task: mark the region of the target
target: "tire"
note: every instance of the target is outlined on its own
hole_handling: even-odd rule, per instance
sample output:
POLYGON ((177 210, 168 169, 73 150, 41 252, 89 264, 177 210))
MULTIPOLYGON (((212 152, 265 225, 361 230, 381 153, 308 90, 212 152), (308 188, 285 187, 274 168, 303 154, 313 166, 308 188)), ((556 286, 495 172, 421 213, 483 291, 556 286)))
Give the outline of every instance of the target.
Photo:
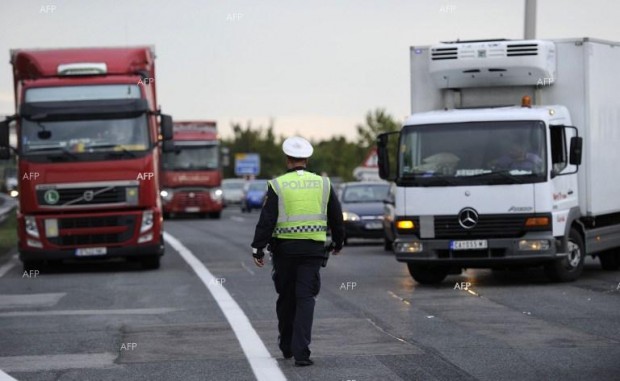
POLYGON ((392 252, 393 250, 393 242, 389 240, 386 238, 384 238, 384 250, 388 252, 392 252))
POLYGON ((409 262, 407 264, 409 272, 413 279, 417 282, 424 285, 432 285, 441 283, 447 276, 449 272, 449 267, 428 265, 416 264, 409 262))
POLYGON ((142 258, 140 260, 142 268, 146 270, 152 270, 159 269, 160 267, 160 256, 158 255, 150 255, 150 256, 142 258))
POLYGON ((586 254, 585 251, 585 246, 581 235, 575 228, 571 228, 569 235, 568 247, 569 255, 560 259, 552 262, 545 265, 545 273, 553 282, 569 282, 578 279, 583 271, 584 263, 586 254))
POLYGON ((602 269, 606 271, 617 271, 620 267, 620 252, 614 251, 609 250, 598 254, 602 269))
POLYGON ((210 214, 209 212, 209 217, 212 219, 220 219, 221 217, 221 212, 211 212, 210 214))
POLYGON ((163 218, 166 219, 170 219, 170 213, 166 212, 163 213, 163 218))

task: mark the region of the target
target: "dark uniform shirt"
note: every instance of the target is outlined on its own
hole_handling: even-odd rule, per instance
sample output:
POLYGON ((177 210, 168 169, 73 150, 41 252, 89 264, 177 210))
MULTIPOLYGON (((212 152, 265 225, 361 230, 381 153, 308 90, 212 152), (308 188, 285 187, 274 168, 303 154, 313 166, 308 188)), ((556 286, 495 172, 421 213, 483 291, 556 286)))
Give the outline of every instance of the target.
MULTIPOLYGON (((265 202, 258 222, 255 231, 254 239, 251 245, 253 248, 262 249, 270 243, 273 251, 279 255, 286 256, 318 256, 322 257, 324 253, 322 242, 306 239, 278 239, 272 237, 278 218, 278 197, 272 187, 268 186, 265 202)), ((333 188, 331 187, 327 207, 327 212, 328 226, 331 231, 333 241, 335 249, 339 251, 342 247, 344 239, 344 231, 343 218, 341 206, 333 188)), ((306 170, 301 167, 297 167, 286 171, 306 170)))

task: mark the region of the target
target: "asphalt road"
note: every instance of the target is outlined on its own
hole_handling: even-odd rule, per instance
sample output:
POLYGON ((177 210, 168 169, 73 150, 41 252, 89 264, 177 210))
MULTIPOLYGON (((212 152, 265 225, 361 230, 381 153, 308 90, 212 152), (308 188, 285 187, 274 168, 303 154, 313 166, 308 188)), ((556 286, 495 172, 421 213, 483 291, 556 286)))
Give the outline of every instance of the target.
POLYGON ((407 273, 406 266, 395 261, 379 242, 354 241, 322 271, 322 289, 317 301, 312 349, 315 366, 297 369, 290 360, 283 360, 276 344, 275 293, 270 277, 270 268, 256 269, 248 250, 258 214, 242 214, 235 208, 225 212, 221 220, 181 219, 166 222, 166 230, 203 263, 213 276, 206 285, 180 254, 168 244, 160 271, 143 271, 134 263, 73 264, 43 269, 40 274, 24 274, 14 258, 0 258, 0 369, 19 380, 254 380, 253 367, 271 364, 289 380, 620 380, 620 272, 602 272, 597 262, 589 261, 580 281, 558 285, 547 281, 541 270, 517 271, 498 277, 486 270, 470 270, 459 276, 451 276, 439 287, 421 287, 407 273), (226 316, 216 300, 229 312, 235 310, 225 295, 229 295, 254 327, 237 332, 246 340, 254 330, 273 358, 262 358, 256 341, 243 348, 231 326, 245 323, 239 315, 226 316))

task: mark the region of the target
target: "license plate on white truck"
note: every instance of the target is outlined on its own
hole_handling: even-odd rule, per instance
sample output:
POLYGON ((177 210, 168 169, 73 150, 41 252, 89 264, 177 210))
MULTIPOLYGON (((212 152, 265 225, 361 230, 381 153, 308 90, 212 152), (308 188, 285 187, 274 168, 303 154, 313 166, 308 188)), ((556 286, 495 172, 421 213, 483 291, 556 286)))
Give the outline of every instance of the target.
POLYGON ((471 250, 488 249, 488 240, 458 240, 450 242, 450 250, 471 250))
POLYGON ((107 253, 107 248, 105 247, 96 247, 92 248, 80 248, 76 249, 76 251, 75 255, 80 257, 91 256, 97 256, 106 255, 107 253))

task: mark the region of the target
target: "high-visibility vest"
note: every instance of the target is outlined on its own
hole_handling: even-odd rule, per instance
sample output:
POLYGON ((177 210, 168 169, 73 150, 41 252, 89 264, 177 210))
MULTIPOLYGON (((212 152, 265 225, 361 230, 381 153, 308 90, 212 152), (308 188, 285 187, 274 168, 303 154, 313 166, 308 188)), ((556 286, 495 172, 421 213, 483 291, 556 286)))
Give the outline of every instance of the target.
POLYGON ((327 205, 329 197, 330 187, 329 179, 303 170, 297 170, 285 174, 268 182, 278 197, 278 220, 273 233, 273 237, 284 239, 307 239, 326 242, 327 220, 327 205))

